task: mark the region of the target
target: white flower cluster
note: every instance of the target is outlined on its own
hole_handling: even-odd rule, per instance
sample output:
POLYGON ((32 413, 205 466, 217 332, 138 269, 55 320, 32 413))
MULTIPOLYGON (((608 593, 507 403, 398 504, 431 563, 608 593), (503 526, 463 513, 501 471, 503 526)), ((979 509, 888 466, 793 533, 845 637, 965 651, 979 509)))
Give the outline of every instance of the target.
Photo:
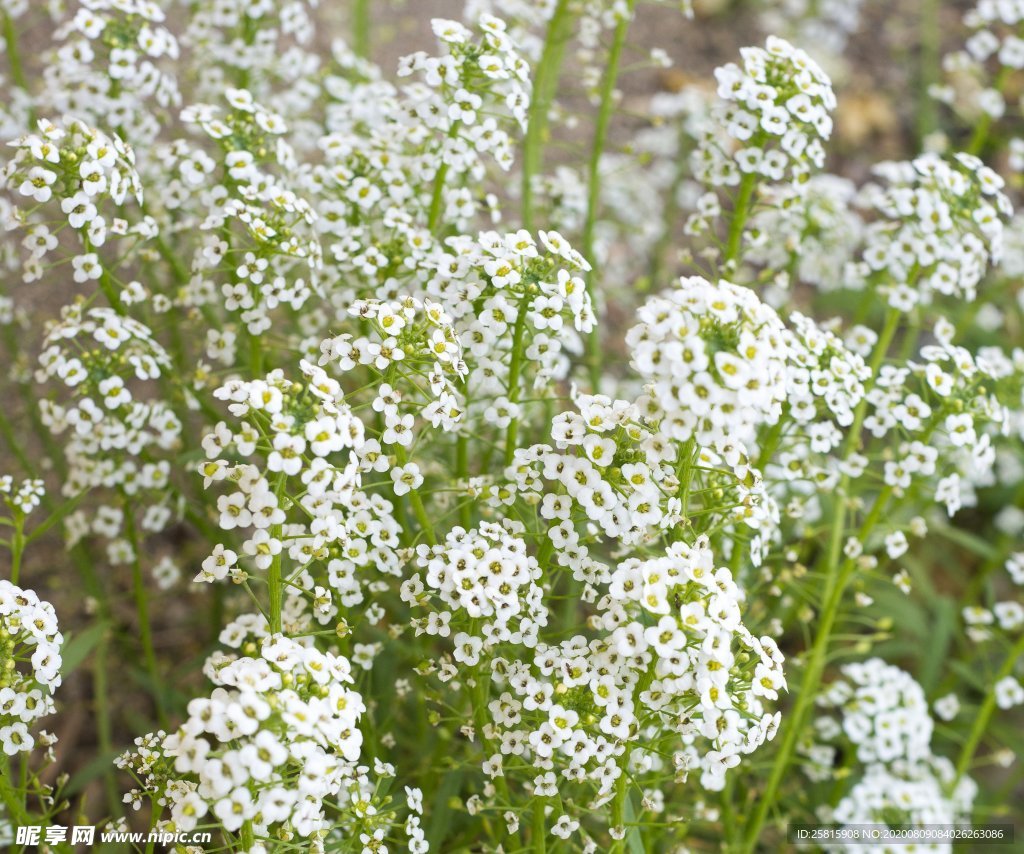
POLYGON ((677 287, 648 301, 638 312, 639 323, 626 334, 633 369, 643 378, 648 400, 639 402, 646 415, 659 421, 659 429, 667 436, 682 443, 694 439, 701 445, 713 447, 731 443, 754 444, 757 428, 778 422, 786 393, 786 361, 788 357, 785 328, 775 311, 760 301, 752 290, 724 281, 714 284, 700 277, 682 278, 677 287))
POLYGON ((808 177, 811 167, 821 168, 826 157, 822 142, 830 137, 836 99, 828 76, 806 53, 778 37, 770 36, 764 48, 748 47, 741 49, 743 66, 730 63, 717 69, 718 93, 722 106, 717 124, 724 129, 731 144, 717 139, 713 133, 705 136, 691 158, 694 172, 701 181, 712 186, 736 185, 744 174, 758 175, 775 183, 789 178, 798 183, 808 177))
POLYGON ((1004 180, 977 157, 959 152, 950 161, 929 153, 908 162, 885 162, 874 168, 888 186, 868 185, 861 192, 863 206, 879 218, 866 227, 863 260, 847 265, 845 286, 862 290, 869 281, 878 281, 891 306, 905 312, 922 303, 928 304, 940 295, 972 301, 976 297, 978 285, 989 266, 1000 260, 1004 223, 1013 211, 1008 198, 1002 191, 1004 180))
POLYGON ((457 527, 447 534, 444 542, 432 547, 420 543, 416 550, 416 565, 423 570, 404 581, 401 589, 402 599, 412 606, 425 606, 431 608, 429 616, 416 618, 413 623, 418 633, 447 637, 451 632, 450 622, 469 631, 457 631, 453 639, 455 660, 472 668, 478 663, 482 652, 490 652, 498 643, 510 643, 531 648, 537 645, 539 633, 548 621, 543 588, 538 585, 542 572, 536 558, 527 554, 526 544, 520 537, 522 525, 506 520, 504 524, 484 523, 470 531, 457 527))
POLYGON ((832 291, 842 286, 846 264, 854 259, 861 245, 864 224, 853 205, 857 189, 851 181, 831 174, 812 175, 799 189, 784 184, 762 188, 766 204, 751 215, 745 246, 745 260, 774 271, 792 271, 792 282, 788 272, 777 276, 772 284, 783 287, 773 299, 781 302, 789 298, 789 288, 797 282, 807 283, 822 291, 832 291))
MULTIPOLYGON (((376 295, 434 245, 433 232, 440 221, 464 231, 482 207, 496 204, 496 197, 480 187, 490 160, 507 170, 512 165, 513 139, 508 125, 522 125, 529 102, 527 67, 499 19, 483 14, 474 32, 455 21, 436 19, 432 26, 446 53, 437 57, 418 52, 402 59, 398 75, 419 78, 398 88, 361 68, 357 73, 331 75, 326 84, 333 97, 327 105, 326 133, 316 142, 324 160, 313 167, 308 185, 321 215, 318 226, 325 239, 336 238, 328 247, 328 256, 340 271, 352 273, 354 279, 333 294, 339 307, 354 296, 376 295)), ((358 60, 337 43, 334 52, 339 63, 359 68, 358 60)))
POLYGON ((788 346, 787 386, 786 401, 790 414, 797 423, 808 426, 811 451, 825 454, 837 444, 841 434, 833 427, 829 430, 820 426, 821 421, 833 421, 841 427, 849 427, 854 419, 854 411, 866 395, 866 384, 871 378, 871 372, 862 355, 849 349, 834 331, 795 311, 790 314, 786 338, 788 346))
MULTIPOLYGON (((857 758, 864 763, 887 763, 900 758, 915 762, 929 756, 933 724, 923 690, 908 673, 877 658, 866 661, 844 665, 841 678, 832 683, 816 700, 819 707, 840 710, 842 714, 841 732, 855 746, 857 758)), ((816 725, 821 736, 834 738, 837 734, 832 718, 821 718, 816 725)))
POLYGON ((548 523, 547 536, 556 549, 555 561, 571 570, 574 578, 591 586, 608 579, 608 566, 591 556, 586 542, 596 531, 582 538, 575 525, 586 520, 603 535, 629 546, 644 543, 675 526, 688 524, 687 513, 701 514, 702 508, 711 509, 703 499, 712 492, 721 500, 714 506, 714 518, 740 522, 752 529, 764 529, 765 540, 773 532, 776 514, 770 500, 766 502, 758 470, 751 468, 742 448, 731 442, 723 443, 719 454, 707 449, 687 452, 656 429, 648 429, 639 405, 598 395, 574 395, 577 411, 566 411, 553 418, 551 434, 555 446, 540 444, 516 451, 512 465, 505 470, 505 480, 489 494, 495 510, 521 499, 538 507, 540 517, 548 523), (681 490, 680 471, 686 469, 694 480, 690 490, 681 490))
POLYGON ((292 189, 290 179, 276 175, 274 169, 288 173, 296 167, 296 155, 282 136, 288 129, 284 119, 257 102, 247 89, 231 89, 224 94, 229 106, 226 111, 209 104, 192 105, 181 113, 184 123, 197 126, 221 148, 220 164, 199 148, 193 149, 184 144, 172 147, 168 166, 181 175, 174 187, 164 189, 163 204, 173 214, 190 188, 206 183, 220 168, 223 192, 204 197, 210 203, 198 228, 209 233, 193 259, 193 269, 204 274, 189 282, 188 303, 199 307, 214 300, 214 282, 220 278, 220 294, 227 310, 238 313, 250 335, 258 336, 271 327, 271 312, 279 306, 299 310, 317 288, 323 253, 314 225, 319 217, 312 205, 292 189), (232 228, 236 222, 240 235, 235 237, 232 228))
MULTIPOLYGON (((816 700, 820 707, 840 711, 841 721, 826 716, 815 721, 816 734, 826 742, 846 739, 864 766, 864 772, 824 820, 845 824, 947 825, 963 821, 969 816, 977 787, 969 777, 959 778, 950 760, 933 754, 930 744, 934 726, 922 688, 908 673, 877 658, 847 665, 842 668, 842 678, 830 684, 816 700)), ((816 745, 809 750, 811 765, 805 769, 814 780, 829 779, 835 751, 828 745, 816 745)), ((922 850, 949 852, 953 846, 936 842, 922 850)), ((889 850, 880 846, 874 850, 889 850)))
POLYGON ((264 638, 257 654, 236 659, 215 670, 216 688, 210 697, 190 700, 187 719, 176 732, 146 737, 138 750, 127 753, 118 762, 153 782, 163 776, 168 781, 164 790, 174 827, 185 832, 195 828, 209 811, 226 830, 236 832, 248 821, 256 837, 312 837, 336 826, 325 812, 358 807, 358 768, 363 736, 357 724, 365 709, 361 695, 349 687, 353 680, 348 659, 279 635, 264 638))
POLYGON ((154 115, 154 106, 166 109, 177 105, 181 98, 174 75, 161 67, 163 57, 172 62, 179 58, 179 45, 171 31, 165 26, 166 14, 159 4, 148 0, 81 0, 70 5, 77 8, 76 14, 56 30, 54 38, 64 43, 57 49, 56 61, 48 64, 44 73, 46 85, 44 98, 54 110, 83 117, 98 124, 104 122, 110 127, 130 127, 134 138, 140 142, 151 142, 159 133, 160 123, 154 115))
MULTIPOLYGON (((958 781, 953 764, 944 757, 931 756, 920 762, 900 760, 887 765, 871 764, 862 776, 831 812, 831 821, 847 826, 884 825, 901 827, 912 826, 949 826, 969 822, 977 787, 971 779, 966 777, 958 781)), ((922 842, 914 844, 915 850, 943 854, 954 852, 954 844, 946 842, 922 842)), ((874 854, 885 854, 892 851, 891 844, 867 844, 861 849, 874 854)), ((825 845, 825 849, 836 854, 848 850, 847 846, 825 845)))
POLYGON ((73 403, 67 404, 43 399, 40 403, 43 422, 55 436, 69 433, 64 452, 71 467, 61 489, 70 496, 91 488, 116 487, 133 496, 141 490, 164 490, 170 473, 170 463, 158 456, 178 447, 182 426, 170 402, 161 396, 151 400, 141 394, 139 383, 154 382, 167 373, 172 360, 147 326, 110 308, 86 308, 74 303, 63 310, 61 321, 48 330, 37 376, 38 381, 54 380, 72 393, 73 403))
POLYGON ((1007 412, 993 392, 1001 380, 996 358, 976 358, 969 350, 952 342, 956 330, 948 322, 939 321, 934 330, 936 342, 920 349, 921 362, 882 366, 873 388, 866 394, 871 409, 864 422, 865 428, 878 439, 898 432, 904 439, 897 445, 895 458, 884 461, 884 481, 896 490, 906 489, 914 479, 932 481, 936 501, 945 505, 950 517, 963 506, 975 503, 975 488, 993 483, 994 438, 1008 422, 1007 412))
POLYGON ((463 358, 463 346, 450 317, 441 305, 431 301, 407 297, 392 301, 373 299, 354 301, 348 310, 348 314, 365 322, 373 334, 355 337, 347 333, 322 341, 320 345, 320 364, 333 363, 341 373, 348 374, 358 367, 366 367, 385 380, 377 388, 372 408, 382 416, 384 429, 374 447, 378 451, 381 445, 411 446, 415 434, 413 428, 417 414, 435 427, 448 431, 453 430, 463 414, 456 383, 463 378, 467 370, 463 358), (426 377, 428 391, 415 395, 429 400, 405 400, 401 388, 408 386, 419 390, 416 380, 426 377))
POLYGON ((142 204, 142 183, 135 168, 133 151, 116 133, 111 136, 76 119, 68 118, 63 126, 39 119, 37 133, 25 135, 12 142, 17 152, 5 164, 0 176, 0 188, 16 191, 22 206, 11 209, 9 227, 25 227, 26 235, 22 243, 28 255, 23 264, 23 279, 30 283, 44 275, 47 256, 60 246, 58 235, 65 219, 85 251, 72 257, 73 280, 80 284, 101 279, 104 275, 101 261, 95 250, 104 245, 109 237, 147 238, 155 232, 154 224, 146 218, 131 226, 120 214, 129 197, 142 204), (59 202, 61 223, 57 224, 46 203, 59 202), (102 212, 106 201, 112 210, 106 215, 102 212))
MULTIPOLYGON (((202 441, 209 461, 198 466, 207 486, 221 481, 235 490, 218 496, 219 525, 225 532, 237 529, 247 534, 242 550, 260 570, 265 570, 284 553, 301 568, 323 554, 329 545, 345 540, 344 515, 338 508, 345 507, 359 484, 358 464, 351 450, 364 444, 364 426, 342 399, 340 385, 317 366, 301 362, 306 383, 290 382, 279 369, 262 380, 231 380, 215 392, 215 396, 228 401, 232 414, 244 422, 236 431, 221 422, 202 441), (296 507, 302 511, 303 522, 288 522, 291 500, 284 497, 288 480, 293 478, 303 486, 296 507), (255 456, 261 462, 232 464, 220 456, 230 451, 244 460, 255 456), (335 454, 341 454, 339 466, 330 460, 335 454)), ((220 544, 205 564, 200 580, 220 580, 230 574, 236 580, 246 577, 237 565, 238 555, 220 544)))
POLYGON ((613 573, 602 621, 610 642, 622 655, 644 655, 647 678, 639 698, 639 708, 653 713, 662 723, 677 722, 675 729, 687 746, 677 758, 677 765, 701 768, 701 786, 718 792, 724 785, 726 771, 775 735, 781 715, 764 711, 762 700, 777 700, 779 691, 786 688, 782 654, 772 637, 754 637, 741 622, 743 596, 727 568, 714 566, 714 556, 705 537, 700 537, 692 547, 680 541, 669 546, 664 557, 625 560, 613 573), (657 619, 657 623, 635 621, 645 612, 657 619), (698 735, 709 741, 710 750, 697 746, 698 735))
POLYGON ((569 374, 569 354, 582 352, 582 337, 594 328, 596 321, 592 303, 581 275, 591 266, 557 231, 539 232, 536 237, 523 230, 511 233, 481 232, 474 241, 466 237, 448 239, 445 251, 436 253, 422 265, 428 270, 425 290, 432 298, 440 300, 456 319, 456 327, 472 362, 471 393, 475 400, 495 400, 497 406, 515 413, 517 407, 507 405, 520 389, 511 387, 511 351, 517 328, 530 369, 528 386, 538 390, 569 374))
POLYGON ((625 768, 633 774, 660 769, 671 754, 676 775, 683 780, 690 769, 700 768, 702 786, 715 792, 723 788, 726 771, 775 734, 780 715, 763 712, 761 698, 776 698, 778 689, 786 685, 781 671, 782 656, 769 638, 753 638, 739 623, 738 592, 726 569, 715 570, 706 540, 691 548, 677 542, 663 559, 625 561, 614 574, 608 594, 597 604, 605 612, 592 623, 605 634, 592 641, 578 635, 557 645, 539 644, 531 661, 494 659, 491 677, 503 693, 489 704, 492 722, 485 733, 498 741, 498 751, 483 767, 492 778, 524 763, 535 771, 534 790, 541 797, 561 791, 555 772, 566 781, 581 783, 588 780, 596 787, 596 803, 605 802, 625 768), (643 611, 657 615, 658 623, 638 621, 643 611))
POLYGON ((514 463, 506 469, 504 483, 492 493, 492 501, 500 507, 521 498, 538 507, 540 516, 548 525, 547 536, 556 549, 556 562, 571 569, 575 578, 593 583, 606 575, 608 568, 589 557, 574 524, 577 519, 587 519, 607 537, 619 538, 624 544, 641 541, 651 528, 660 529, 669 519, 678 518, 678 508, 667 509, 668 495, 676 486, 673 464, 677 458, 677 448, 641 426, 639 409, 633 404, 601 395, 575 395, 576 411, 566 411, 553 418, 551 433, 555 448, 542 444, 515 451, 514 463))
POLYGON ((11 508, 24 514, 29 514, 38 506, 46 493, 44 481, 37 479, 26 479, 16 486, 14 479, 9 475, 0 475, 0 498, 11 508))
POLYGON ((59 631, 55 610, 50 603, 40 600, 33 591, 21 588, 6 580, 0 580, 0 660, 5 664, 0 671, 0 748, 9 756, 34 749, 35 739, 28 729, 34 721, 55 711, 52 696, 61 683, 61 649, 63 638, 59 631))
MULTIPOLYGON (((1024 39, 1021 32, 1021 24, 1024 20, 1024 6, 1016 0, 982 0, 967 12, 962 20, 971 33, 963 49, 947 53, 943 58, 943 67, 947 80, 945 84, 931 86, 930 95, 950 106, 966 120, 974 123, 982 115, 989 120, 1000 120, 1008 109, 1005 77, 1024 69, 1024 39)), ((1017 152, 1019 158, 1019 140, 1015 140, 1017 152)))

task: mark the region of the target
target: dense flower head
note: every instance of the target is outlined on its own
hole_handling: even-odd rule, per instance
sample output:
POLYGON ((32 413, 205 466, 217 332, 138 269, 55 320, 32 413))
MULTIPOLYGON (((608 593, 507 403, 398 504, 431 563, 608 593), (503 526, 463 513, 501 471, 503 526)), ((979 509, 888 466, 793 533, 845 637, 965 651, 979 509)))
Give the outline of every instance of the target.
POLYGON ((637 313, 639 323, 626 334, 633 367, 644 380, 650 408, 646 414, 659 420, 662 432, 678 441, 694 440, 710 446, 729 440, 752 444, 757 427, 777 422, 785 396, 785 373, 787 350, 783 324, 773 309, 761 302, 751 290, 723 281, 714 284, 700 277, 682 278, 677 287, 650 300, 637 313))
POLYGON ((87 308, 74 304, 65 308, 61 321, 51 326, 45 340, 37 376, 40 381, 48 380, 70 392, 71 401, 41 400, 42 421, 54 435, 67 434, 66 453, 71 467, 61 489, 68 496, 89 488, 116 487, 128 494, 165 488, 170 472, 169 461, 159 458, 179 445, 182 425, 171 404, 152 389, 171 365, 169 356, 146 324, 106 307, 87 308))
POLYGON ((310 837, 333 826, 324 810, 344 810, 358 806, 362 734, 357 724, 365 709, 361 695, 351 688, 351 666, 345 658, 279 635, 266 637, 252 655, 234 659, 213 671, 217 687, 209 697, 191 700, 186 721, 175 732, 146 737, 138 750, 122 757, 119 764, 151 777, 149 785, 160 785, 170 811, 171 820, 179 830, 190 830, 211 812, 227 830, 237 831, 244 822, 251 822, 256 835, 265 837, 282 825, 299 837, 310 837))
POLYGON ((333 364, 340 373, 348 375, 358 368, 366 368, 383 380, 371 407, 384 418, 384 430, 378 438, 382 444, 408 446, 414 438, 412 427, 418 415, 444 430, 453 430, 464 415, 457 385, 467 372, 463 356, 463 345, 451 318, 440 303, 408 297, 401 300, 360 299, 349 306, 348 315, 359 319, 369 334, 357 336, 347 333, 324 340, 320 345, 320 365, 333 364), (421 392, 415 377, 426 377, 427 393, 421 392), (405 400, 402 388, 410 387, 409 400, 405 400))
MULTIPOLYGON (((831 812, 831 820, 845 826, 884 825, 892 827, 919 826, 947 826, 965 822, 970 814, 978 786, 969 778, 958 779, 952 763, 946 758, 932 756, 920 761, 901 760, 890 765, 873 764, 868 766, 863 775, 831 812)), ((953 852, 954 846, 947 842, 934 842, 914 845, 921 850, 936 852, 953 852)), ((889 846, 867 846, 868 851, 890 850, 889 846)), ((838 852, 844 850, 845 846, 825 846, 827 850, 838 852)))
POLYGON ((785 185, 768 187, 762 192, 767 204, 753 213, 747 232, 746 259, 769 270, 790 271, 777 276, 768 291, 765 299, 775 305, 790 298, 790 289, 801 283, 807 283, 823 291, 833 291, 843 286, 845 264, 855 259, 861 246, 864 223, 852 204, 857 188, 851 181, 831 174, 812 175, 799 189, 785 185))
POLYGON ((143 198, 142 183, 135 166, 134 152, 117 133, 109 134, 78 119, 69 117, 58 123, 43 119, 37 121, 36 130, 9 143, 16 151, 6 162, 0 175, 0 189, 5 189, 15 198, 14 206, 8 211, 6 227, 23 227, 27 234, 22 242, 26 255, 22 279, 29 282, 42 278, 45 272, 44 260, 59 247, 59 235, 65 222, 75 235, 74 278, 77 284, 99 279, 103 271, 97 251, 110 238, 146 239, 155 233, 155 225, 145 217, 132 226, 123 216, 124 205, 130 198, 141 205, 143 198))
MULTIPOLYGON (((855 746, 857 758, 865 764, 880 762, 885 763, 900 759, 915 763, 929 756, 933 725, 924 693, 918 683, 906 672, 875 657, 865 662, 851 663, 842 668, 843 677, 829 685, 817 700, 820 707, 839 709, 842 714, 841 727, 843 736, 855 746)), ((828 733, 832 728, 827 718, 819 723, 819 730, 828 733)))
POLYGON ((39 505, 46 493, 44 480, 38 479, 26 479, 16 484, 13 477, 9 475, 0 475, 0 498, 10 508, 23 514, 31 513, 39 505))
POLYGON ((59 633, 55 610, 50 603, 40 600, 32 590, 23 589, 3 578, 0 582, 0 658, 5 665, 0 673, 0 748, 9 756, 34 749, 35 739, 28 729, 37 719, 52 713, 55 709, 52 696, 61 683, 61 648, 64 637, 59 633))
POLYGON ((730 63, 715 70, 721 104, 719 125, 725 132, 728 142, 718 140, 714 134, 705 135, 691 159, 696 175, 710 185, 735 185, 743 174, 757 174, 771 181, 806 178, 811 167, 822 168, 826 152, 821 142, 830 138, 836 99, 828 76, 808 54, 776 36, 768 37, 765 48, 747 47, 741 50, 743 66, 730 63))
MULTIPOLYGON (((240 550, 258 569, 265 570, 285 554, 301 567, 328 553, 330 545, 345 543, 345 531, 337 508, 345 506, 359 485, 359 466, 353 450, 364 443, 364 426, 342 397, 340 386, 317 366, 301 362, 306 381, 300 384, 286 379, 282 370, 274 371, 262 380, 231 380, 215 392, 216 397, 229 401, 230 413, 243 422, 235 431, 222 421, 202 440, 208 461, 198 466, 207 486, 220 482, 230 489, 217 497, 220 529, 246 534, 240 550), (301 497, 294 501, 284 496, 288 480, 302 484, 301 497), (234 455, 240 462, 233 463, 224 458, 234 455)), ((245 572, 237 567, 238 553, 220 544, 205 564, 201 580, 220 580, 230 575, 240 581, 245 572)))
POLYGON ((164 9, 157 3, 146 0, 82 0, 68 4, 74 14, 55 31, 55 39, 63 43, 56 51, 56 61, 46 69, 47 87, 46 97, 55 109, 80 115, 94 121, 108 121, 114 126, 131 127, 136 138, 150 140, 158 134, 160 125, 153 112, 178 105, 181 98, 177 80, 168 65, 180 57, 178 40, 168 27, 164 9))
POLYGON ((1004 180, 975 156, 959 152, 950 160, 928 153, 908 162, 888 162, 877 165, 876 174, 887 182, 885 186, 872 184, 862 190, 863 205, 879 218, 866 227, 863 260, 847 265, 845 286, 861 290, 869 280, 880 279, 890 305, 905 312, 946 295, 970 301, 976 298, 978 285, 990 264, 996 264, 1000 259, 1004 221, 1013 211, 1003 190, 1004 180))
MULTIPOLYGON (((854 418, 854 411, 866 395, 866 383, 871 377, 871 372, 862 355, 849 349, 839 336, 826 325, 819 324, 798 312, 792 312, 789 318, 789 327, 785 335, 788 345, 787 386, 786 403, 793 418, 799 423, 806 424, 819 419, 833 419, 842 427, 850 426, 854 418)), ((829 451, 840 434, 834 430, 830 432, 831 441, 825 441, 824 435, 817 443, 812 439, 812 449, 819 452, 829 451)))
POLYGON ((476 665, 481 654, 504 642, 536 647, 539 632, 547 623, 547 610, 543 601, 543 589, 536 584, 542 574, 536 559, 527 554, 525 542, 515 535, 519 526, 507 520, 504 524, 486 523, 470 531, 457 527, 446 535, 444 543, 431 547, 422 544, 417 547, 416 564, 422 570, 403 582, 402 596, 409 604, 430 607, 430 616, 416 618, 414 625, 418 632, 447 637, 452 631, 451 624, 471 630, 457 632, 453 637, 455 660, 469 666, 476 665))
POLYGON ((782 654, 771 637, 754 637, 741 622, 744 597, 727 568, 714 566, 714 557, 705 536, 692 545, 677 541, 669 546, 664 557, 625 560, 612 574, 602 626, 611 633, 609 641, 625 655, 648 654, 647 672, 655 677, 644 681, 646 690, 639 695, 640 702, 664 721, 681 720, 679 731, 687 746, 681 753, 683 767, 701 768, 701 785, 710 790, 721 790, 727 769, 738 763, 740 755, 750 753, 773 736, 780 716, 764 711, 764 700, 775 700, 786 686, 782 654), (632 622, 644 612, 650 615, 642 623, 632 622), (710 741, 707 747, 697 745, 698 736, 710 741))

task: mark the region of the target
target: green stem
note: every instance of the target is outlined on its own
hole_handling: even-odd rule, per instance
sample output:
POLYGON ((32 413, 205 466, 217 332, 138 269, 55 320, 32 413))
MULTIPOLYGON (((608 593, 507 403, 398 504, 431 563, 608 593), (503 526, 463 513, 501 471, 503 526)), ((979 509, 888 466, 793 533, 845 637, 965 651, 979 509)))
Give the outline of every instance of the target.
MULTIPOLYGON (((8 13, 3 12, 3 33, 12 79, 15 84, 27 94, 31 94, 26 75, 22 63, 13 19, 8 13)), ((31 105, 28 112, 30 124, 35 125, 35 110, 31 105)))
MULTIPOLYGON (((486 728, 489 721, 487 705, 489 696, 490 680, 490 674, 485 672, 485 668, 480 668, 474 678, 472 702, 474 727, 486 757, 490 758, 496 752, 494 744, 485 735, 486 728)), ((510 793, 504 776, 500 776, 495 779, 495 787, 500 797, 505 805, 511 805, 510 793)))
MULTIPOLYGON (((423 532, 425 541, 434 546, 437 542, 433 526, 427 513, 421 497, 417 489, 411 489, 408 494, 410 503, 423 532)), ((404 446, 394 445, 396 458, 400 466, 404 466, 408 463, 409 459, 404 446)))
POLYGON ((15 511, 13 521, 14 528, 10 545, 11 557, 11 575, 10 579, 11 583, 17 586, 19 582, 20 569, 25 545, 24 528, 24 514, 19 511, 15 511))
MULTIPOLYGON (((467 482, 469 475, 469 436, 460 429, 456 437, 455 457, 456 455, 455 470, 456 480, 461 483, 467 482)), ((472 506, 470 501, 463 501, 459 510, 460 524, 468 531, 472 524, 472 506)), ((463 411, 467 411, 469 404, 469 388, 468 377, 463 379, 460 385, 463 396, 463 411)))
POLYGON ((167 720, 162 688, 162 681, 153 643, 147 591, 141 561, 141 545, 134 519, 134 510, 127 495, 123 495, 123 505, 126 533, 133 552, 132 563, 133 591, 139 625, 139 634, 145 662, 151 685, 151 692, 155 702, 160 725, 166 728, 167 720))
POLYGON ((940 71, 941 37, 940 29, 939 0, 922 0, 920 7, 919 27, 920 37, 920 49, 918 71, 918 85, 919 91, 917 101, 918 108, 917 121, 918 147, 922 149, 925 138, 934 131, 938 123, 935 99, 930 95, 928 89, 938 80, 940 71))
MULTIPOLYGON (((92 665, 93 703, 100 754, 105 757, 113 756, 113 746, 111 718, 108 702, 107 669, 107 656, 109 645, 109 637, 105 631, 95 650, 92 665)), ((121 803, 113 773, 104 773, 104 787, 108 810, 115 816, 121 814, 121 803)))
MULTIPOLYGON (((588 168, 588 195, 581 250, 584 257, 594 265, 594 234, 600 201, 600 164, 606 143, 610 123, 614 108, 614 94, 619 71, 621 55, 634 12, 636 0, 627 0, 626 7, 616 26, 608 56, 600 91, 600 105, 596 121, 588 168)), ((595 324, 587 338, 587 357, 592 393, 598 393, 600 387, 602 358, 599 325, 595 324)), ((595 299, 596 271, 592 269, 586 280, 587 289, 592 301, 595 299)))
MULTIPOLYGON (((969 154, 980 155, 987 141, 993 122, 993 117, 985 111, 978 121, 966 150, 969 154)), ((998 92, 1002 93, 1008 80, 1011 70, 1009 66, 1002 66, 999 71, 992 87, 998 92)))
MULTIPOLYGON (((804 722, 813 703, 825 667, 830 637, 837 618, 844 593, 856 567, 856 561, 841 561, 843 536, 846 530, 845 521, 846 505, 844 497, 849 478, 844 478, 843 483, 836 492, 828 552, 823 606, 809 659, 806 665, 794 708, 784 719, 782 740, 763 793, 754 807, 740 851, 753 852, 768 814, 775 802, 780 784, 788 768, 799 739, 804 732, 804 722)), ((871 378, 876 377, 899 325, 900 313, 890 308, 870 362, 871 378)), ((858 407, 842 450, 842 457, 846 457, 858 447, 867 409, 866 397, 858 407)), ((860 540, 864 540, 877 522, 892 493, 891 487, 886 486, 880 492, 860 531, 860 540)))
POLYGON ((14 826, 29 824, 29 818, 24 805, 24 792, 12 785, 13 775, 8 757, 4 756, 0 760, 0 799, 6 807, 8 813, 7 817, 14 826))
POLYGON ((724 261, 728 264, 738 260, 742 235, 751 207, 751 202, 757 179, 755 173, 749 172, 743 174, 732 215, 727 240, 726 253, 724 261))
POLYGON ((369 59, 370 49, 370 0, 353 0, 352 15, 352 29, 353 47, 356 54, 363 59, 369 59))
POLYGON ((545 809, 546 799, 535 796, 532 812, 532 851, 536 854, 544 854, 546 851, 546 838, 547 838, 545 809))
MULTIPOLYGON (((518 404, 520 393, 520 376, 522 368, 523 346, 527 316, 532 299, 532 294, 529 290, 520 304, 513 332, 512 348, 508 382, 508 398, 511 404, 518 404)), ((506 430, 505 453, 505 464, 510 465, 513 459, 517 444, 519 421, 518 415, 513 415, 506 430)))
POLYGON ((252 822, 251 820, 246 820, 243 824, 240 830, 240 837, 242 846, 245 851, 251 850, 255 843, 255 837, 252 822))
POLYGON ((1013 673, 1014 668, 1024 654, 1024 633, 1022 633, 1008 654, 995 678, 991 683, 985 698, 975 718, 968 737, 961 750, 956 767, 956 775, 951 788, 955 788, 968 771, 973 760, 981 739, 995 710, 996 704, 996 684, 1013 673))
POLYGON ((533 94, 530 106, 523 150, 521 209, 523 225, 529 231, 533 231, 533 179, 541 170, 543 158, 543 148, 547 135, 548 120, 563 60, 565 45, 571 35, 572 13, 570 0, 558 0, 548 23, 543 51, 534 73, 533 94))
MULTIPOLYGON (((628 780, 626 772, 623 768, 615 783, 615 793, 613 798, 611 823, 613 827, 620 831, 625 831, 625 807, 628 788, 628 780)), ((618 854, 625 848, 624 839, 614 840, 609 850, 613 854, 618 854)))
MULTIPOLYGON (((282 563, 283 549, 273 556, 268 571, 268 592, 269 596, 268 619, 270 632, 275 635, 281 633, 283 624, 282 619, 284 586, 282 578, 282 563)), ((278 478, 275 490, 279 508, 281 507, 286 481, 286 475, 282 472, 278 478)), ((280 540, 282 525, 272 525, 270 534, 273 539, 280 540)))

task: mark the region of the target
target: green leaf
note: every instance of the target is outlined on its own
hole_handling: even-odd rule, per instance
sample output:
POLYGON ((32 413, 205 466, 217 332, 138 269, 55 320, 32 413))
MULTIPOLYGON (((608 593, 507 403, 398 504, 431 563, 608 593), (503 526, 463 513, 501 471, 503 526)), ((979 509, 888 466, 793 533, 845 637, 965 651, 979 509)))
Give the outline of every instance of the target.
POLYGON ((441 844, 449 833, 452 810, 449 804, 451 797, 459 792, 464 774, 463 769, 458 769, 446 775, 437 791, 430 814, 431 819, 427 834, 428 843, 432 851, 441 850, 441 844))
POLYGON ((624 811, 624 815, 627 825, 635 825, 630 827, 626 835, 626 840, 627 846, 631 854, 646 854, 639 826, 636 824, 637 820, 637 815, 633 803, 632 792, 625 800, 624 811))
POLYGON ((111 769, 113 761, 120 755, 120 751, 112 751, 106 754, 100 754, 95 756, 72 775, 66 786, 61 789, 61 794, 65 797, 71 797, 84 789, 93 781, 103 776, 111 769))
POLYGON ((947 525, 940 524, 932 526, 931 530, 956 544, 977 555, 986 559, 994 559, 998 557, 998 550, 996 546, 984 539, 963 529, 947 525))
POLYGON ((940 677, 948 664, 949 651, 957 624, 957 609, 950 599, 943 597, 936 600, 930 639, 924 648, 923 660, 919 674, 919 681, 927 696, 934 692, 940 677))
POLYGON ((72 512, 85 497, 88 493, 88 489, 66 501, 58 507, 49 515, 45 521, 35 527, 26 539, 26 545, 31 543, 43 535, 52 527, 63 520, 65 516, 72 512))
POLYGON ((66 677, 76 670, 102 640, 108 628, 108 624, 104 621, 99 621, 88 628, 66 638, 61 651, 62 662, 61 667, 61 677, 66 677))

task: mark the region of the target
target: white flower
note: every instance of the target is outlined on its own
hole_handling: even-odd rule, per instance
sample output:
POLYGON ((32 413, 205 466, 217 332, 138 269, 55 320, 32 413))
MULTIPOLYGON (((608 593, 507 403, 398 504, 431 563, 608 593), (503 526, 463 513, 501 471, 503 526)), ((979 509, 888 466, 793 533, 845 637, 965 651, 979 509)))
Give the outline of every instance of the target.
POLYGON ((402 496, 422 485, 424 479, 417 464, 413 463, 409 463, 404 466, 397 466, 391 470, 390 475, 394 484, 395 495, 402 496))

